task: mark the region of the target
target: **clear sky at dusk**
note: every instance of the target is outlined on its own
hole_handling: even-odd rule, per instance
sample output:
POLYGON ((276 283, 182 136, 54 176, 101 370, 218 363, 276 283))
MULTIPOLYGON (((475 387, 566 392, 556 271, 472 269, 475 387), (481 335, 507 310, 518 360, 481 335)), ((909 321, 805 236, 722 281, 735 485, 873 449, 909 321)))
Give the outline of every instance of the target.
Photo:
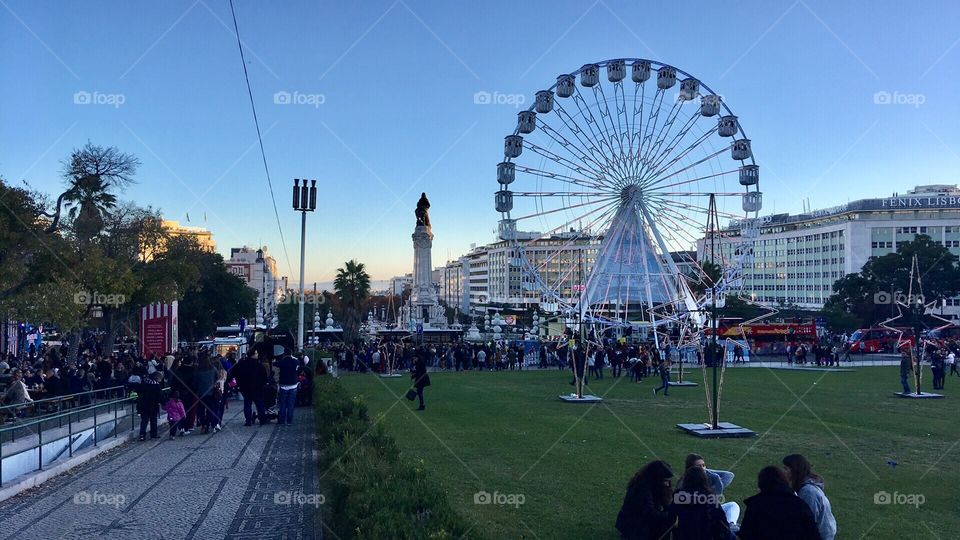
POLYGON ((336 267, 351 257, 365 262, 376 280, 411 271, 413 209, 422 190, 431 198, 435 265, 493 239, 498 215, 494 210, 495 166, 503 157, 503 136, 514 130, 517 108, 511 104, 475 104, 476 91, 524 96, 528 107, 535 93, 584 63, 619 57, 642 57, 666 62, 688 71, 722 94, 749 134, 761 170, 766 212, 799 212, 806 197, 814 209, 903 190, 925 183, 958 183, 960 104, 954 86, 960 72, 960 6, 952 2, 813 1, 643 2, 392 1, 332 2, 234 0, 289 259, 284 255, 265 178, 227 0, 172 0, 163 2, 0 0, 0 176, 52 195, 61 188, 60 161, 88 140, 136 154, 143 162, 137 181, 121 197, 159 208, 167 218, 211 228, 221 253, 240 245, 268 244, 284 274, 297 275, 300 218, 290 207, 290 187, 295 176, 319 179, 321 212, 308 216, 307 281, 332 279, 336 267), (277 91, 299 96, 300 104, 275 104, 277 91), (878 91, 899 97, 902 103, 876 104, 878 91), (78 91, 102 103, 76 104, 78 91))

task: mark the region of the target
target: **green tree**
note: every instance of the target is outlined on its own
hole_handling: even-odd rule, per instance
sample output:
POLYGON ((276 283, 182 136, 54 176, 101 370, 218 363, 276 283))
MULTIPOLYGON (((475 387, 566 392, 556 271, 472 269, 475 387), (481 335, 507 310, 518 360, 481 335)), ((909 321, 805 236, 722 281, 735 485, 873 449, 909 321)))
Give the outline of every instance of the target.
POLYGON ((341 304, 341 322, 343 326, 345 340, 351 341, 357 337, 361 320, 365 312, 365 305, 370 293, 370 275, 366 272, 364 264, 353 260, 346 262, 344 267, 338 269, 334 282, 335 293, 341 304))
POLYGON ((258 292, 246 285, 243 280, 228 270, 221 255, 204 250, 191 239, 179 237, 172 240, 166 248, 157 256, 157 264, 164 268, 176 268, 180 273, 180 280, 187 285, 182 288, 178 280, 178 289, 181 293, 179 309, 180 332, 185 340, 196 341, 211 335, 217 326, 236 324, 240 318, 254 312, 258 292), (192 267, 195 272, 187 269, 192 267))
MULTIPOLYGON (((833 294, 825 304, 825 308, 837 321, 845 324, 855 322, 848 318, 841 321, 841 314, 849 315, 866 324, 872 325, 897 314, 895 300, 911 291, 911 274, 914 256, 917 260, 925 302, 938 301, 960 294, 960 270, 957 256, 925 235, 919 235, 912 241, 901 245, 896 252, 869 259, 860 272, 846 275, 833 284, 833 294)), ((915 284, 911 292, 915 295, 920 294, 915 284)))

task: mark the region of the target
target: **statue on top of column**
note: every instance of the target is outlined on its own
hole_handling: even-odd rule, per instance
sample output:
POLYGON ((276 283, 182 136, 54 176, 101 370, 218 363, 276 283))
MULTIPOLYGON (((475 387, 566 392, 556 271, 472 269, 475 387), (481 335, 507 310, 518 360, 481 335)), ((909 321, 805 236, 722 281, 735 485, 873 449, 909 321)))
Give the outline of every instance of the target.
POLYGON ((417 226, 430 226, 429 212, 428 211, 430 207, 430 203, 425 194, 426 193, 422 193, 416 208, 415 213, 417 221, 417 226))

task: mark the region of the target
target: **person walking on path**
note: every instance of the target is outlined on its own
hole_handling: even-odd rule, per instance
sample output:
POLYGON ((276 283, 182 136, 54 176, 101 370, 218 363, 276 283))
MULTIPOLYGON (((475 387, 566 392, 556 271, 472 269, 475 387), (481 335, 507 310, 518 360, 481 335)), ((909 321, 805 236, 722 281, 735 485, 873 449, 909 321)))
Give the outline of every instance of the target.
POLYGON ((173 383, 171 388, 179 391, 184 403, 186 414, 183 427, 185 434, 189 434, 193 429, 196 421, 197 403, 197 395, 195 387, 195 371, 194 358, 192 354, 186 356, 182 359, 180 365, 173 371, 173 383))
POLYGON ((175 439, 182 425, 186 415, 182 401, 180 399, 179 392, 174 390, 170 392, 170 397, 164 405, 164 409, 167 414, 167 418, 169 426, 169 435, 170 439, 175 439))
POLYGON ((267 382, 267 372, 258 358, 258 354, 254 351, 252 355, 242 358, 233 369, 240 393, 244 401, 244 408, 245 426, 251 426, 259 418, 261 425, 268 423, 264 403, 264 388, 267 382), (256 405, 256 414, 252 409, 256 405))
POLYGON ((150 428, 150 435, 152 439, 158 438, 158 418, 161 400, 161 388, 159 383, 160 375, 158 372, 144 378, 138 389, 137 402, 137 411, 141 418, 139 436, 139 441, 144 441, 148 424, 150 428))
POLYGON ((814 473, 808 460, 800 454, 792 454, 783 458, 782 462, 791 484, 792 488, 810 509, 822 540, 834 540, 837 533, 837 524, 832 512, 832 507, 824 491, 824 482, 818 475, 814 473))
POLYGON ((298 360, 292 355, 292 351, 287 347, 284 351, 284 356, 273 363, 279 372, 278 377, 279 392, 278 399, 278 425, 292 425, 294 408, 296 403, 297 388, 299 384, 298 371, 300 364, 298 360))
POLYGON ((421 348, 416 355, 412 372, 411 377, 413 381, 413 386, 416 388, 417 396, 419 400, 419 406, 417 410, 425 410, 424 397, 423 391, 425 387, 430 386, 431 382, 427 373, 426 358, 427 353, 425 349, 421 348))
POLYGON ((659 387, 655 388, 653 392, 655 397, 658 392, 661 388, 664 392, 664 396, 668 396, 670 377, 671 360, 665 360, 660 363, 659 369, 661 381, 661 385, 659 387))
POLYGON ((198 400, 198 423, 202 428, 202 434, 208 434, 212 426, 216 431, 219 423, 217 418, 216 411, 219 406, 220 396, 216 394, 215 387, 217 376, 217 369, 221 365, 215 357, 204 357, 195 371, 194 380, 194 388, 196 388, 198 400))

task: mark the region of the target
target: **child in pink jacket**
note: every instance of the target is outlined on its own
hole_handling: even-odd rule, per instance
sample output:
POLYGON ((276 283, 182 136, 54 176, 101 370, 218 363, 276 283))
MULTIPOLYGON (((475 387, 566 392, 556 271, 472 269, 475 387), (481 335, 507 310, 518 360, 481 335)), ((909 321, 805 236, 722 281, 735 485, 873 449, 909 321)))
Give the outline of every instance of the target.
POLYGON ((179 397, 179 392, 175 390, 171 392, 169 399, 164 405, 170 429, 170 439, 175 439, 180 429, 182 423, 186 416, 184 406, 179 397))

